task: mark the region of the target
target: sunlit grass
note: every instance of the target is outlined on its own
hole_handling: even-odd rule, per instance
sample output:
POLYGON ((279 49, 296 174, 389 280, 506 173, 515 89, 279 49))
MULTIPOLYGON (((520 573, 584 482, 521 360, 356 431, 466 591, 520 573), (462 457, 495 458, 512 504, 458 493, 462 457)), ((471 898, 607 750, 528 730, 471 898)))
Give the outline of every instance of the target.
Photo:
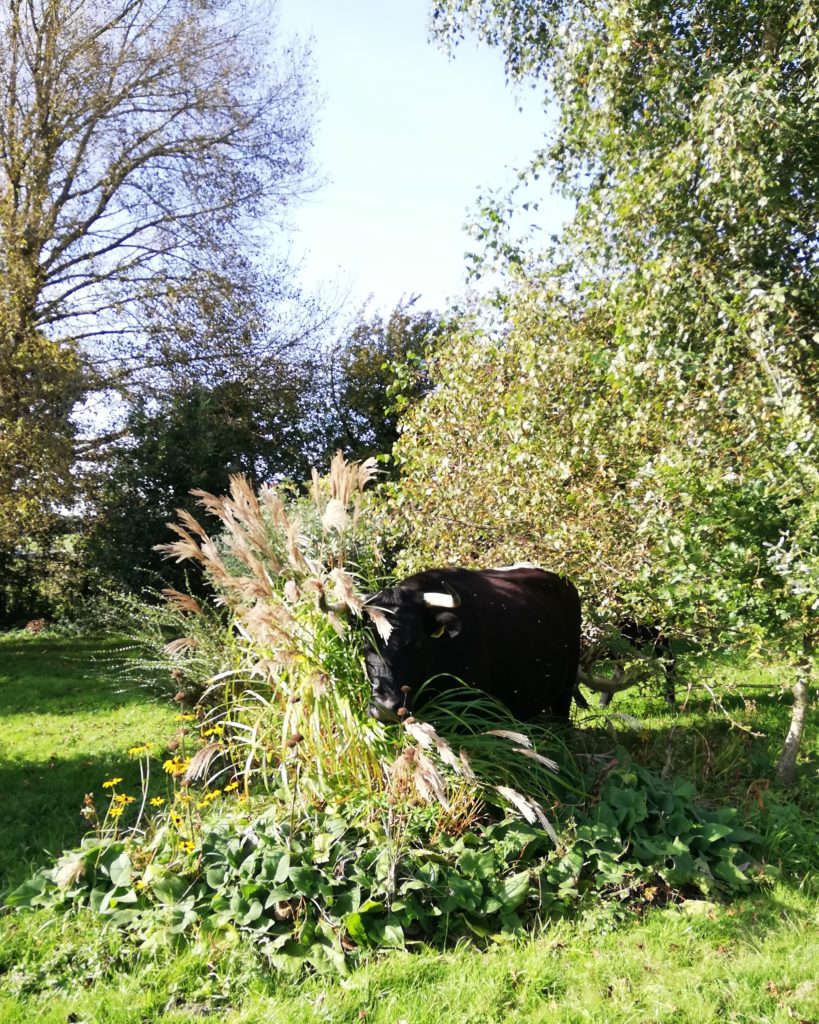
POLYGON ((464 944, 444 953, 426 949, 375 959, 343 981, 325 977, 308 978, 296 985, 261 970, 248 946, 181 950, 170 958, 124 950, 90 918, 12 920, 0 941, 0 969, 14 963, 0 998, 0 1022, 23 1024, 35 1019, 54 1024, 74 1019, 96 1024, 140 1024, 148 1020, 172 1024, 217 1017, 234 1024, 275 1020, 276 1024, 396 1024, 403 1020, 417 1024, 515 1024, 579 1022, 717 1024, 727 1021, 767 1024, 817 1020, 819 1009, 815 904, 781 885, 771 892, 744 898, 728 908, 698 903, 693 910, 662 909, 613 928, 603 915, 549 925, 536 936, 479 952, 464 944))
MULTIPOLYGON (((0 1021, 18 1024, 36 1019, 50 1024, 75 1019, 97 1024, 197 1021, 215 1013, 232 1024, 270 1020, 283 1024, 374 1022, 378 1024, 460 1022, 673 1022, 707 1024, 728 1021, 774 1024, 819 1018, 819 936, 813 891, 803 885, 799 865, 816 867, 816 845, 796 829, 810 819, 807 804, 782 803, 793 820, 777 827, 785 868, 780 884, 725 905, 698 901, 685 909, 654 910, 618 923, 606 905, 578 919, 546 924, 536 936, 479 952, 465 944, 444 952, 426 949, 374 957, 347 979, 307 978, 296 985, 264 969, 250 944, 238 941, 155 953, 125 945, 122 936, 88 913, 11 915, 0 921, 0 1021)), ((16 881, 49 850, 75 843, 83 828, 78 813, 83 794, 114 774, 136 784, 136 766, 124 752, 150 735, 156 742, 177 730, 177 707, 149 702, 135 681, 123 686, 107 660, 119 642, 39 638, 35 640, 0 637, 0 708, 3 742, 0 849, 4 867, 16 881)), ((704 773, 705 788, 715 795, 726 785, 732 796, 741 796, 770 769, 789 709, 776 698, 756 691, 756 727, 771 736, 740 738, 709 709, 703 694, 678 718, 666 712, 659 695, 619 694, 611 711, 638 719, 639 728, 618 719, 618 738, 656 767, 664 765, 672 736, 673 772, 690 776, 704 773)), ((594 715, 572 740, 599 751, 612 750, 614 741, 594 715)), ((815 736, 812 732, 800 769, 800 793, 814 792, 815 736)), ((745 677, 739 664, 710 667, 711 676, 724 672, 737 682, 745 677)))
POLYGON ((120 639, 30 638, 22 634, 0 634, 0 825, 3 839, 0 843, 0 891, 18 883, 46 859, 46 855, 77 844, 85 831, 80 812, 86 792, 103 798, 102 782, 113 774, 123 777, 122 792, 139 791, 138 766, 126 757, 127 748, 150 740, 159 746, 174 733, 176 709, 171 703, 152 700, 144 690, 123 683, 115 669, 123 643, 120 639))

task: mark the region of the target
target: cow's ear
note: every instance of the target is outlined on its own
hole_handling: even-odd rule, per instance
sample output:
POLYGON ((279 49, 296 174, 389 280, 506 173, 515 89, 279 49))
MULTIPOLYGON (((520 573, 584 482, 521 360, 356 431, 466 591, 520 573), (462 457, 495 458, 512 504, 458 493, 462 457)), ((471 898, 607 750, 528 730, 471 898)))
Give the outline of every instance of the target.
POLYGON ((443 610, 439 610, 433 619, 431 634, 432 638, 440 638, 445 634, 450 637, 455 637, 461 632, 461 623, 459 617, 451 611, 443 610))

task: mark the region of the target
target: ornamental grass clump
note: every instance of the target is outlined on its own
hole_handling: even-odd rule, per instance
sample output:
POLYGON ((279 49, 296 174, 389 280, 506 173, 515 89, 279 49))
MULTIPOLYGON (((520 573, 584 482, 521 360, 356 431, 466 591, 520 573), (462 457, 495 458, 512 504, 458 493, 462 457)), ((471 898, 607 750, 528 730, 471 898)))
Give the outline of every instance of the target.
MULTIPOLYGON (((212 677, 199 702, 204 737, 209 729, 220 731, 193 756, 182 780, 187 784, 228 776, 241 779, 245 790, 305 807, 362 798, 377 816, 384 801, 410 800, 435 806, 442 816, 437 828, 459 829, 458 813, 472 821, 477 805, 487 801, 554 831, 543 807, 578 785, 571 770, 564 784, 560 766, 537 747, 559 748, 561 761, 571 762, 568 752, 549 730, 510 733, 514 721, 502 705, 465 687, 430 706, 436 724, 408 719, 400 729, 388 728, 366 716, 369 690, 359 649, 365 628, 386 632, 391 627, 385 614, 367 604, 365 595, 384 584, 377 532, 368 519, 369 499, 365 489, 376 475, 374 460, 349 464, 338 453, 325 480, 314 473, 309 497, 287 500, 280 490, 266 486, 256 495, 243 477, 232 477, 229 495, 219 497, 196 491, 203 509, 222 522, 222 535, 212 538, 192 515, 183 512, 172 528, 178 539, 158 547, 168 557, 196 562, 204 571, 231 626, 230 663, 212 677)), ((181 674, 200 646, 194 630, 163 644, 162 657, 176 659, 181 674)), ((189 595, 167 590, 165 597, 176 613, 200 622, 209 612, 189 595)))
MULTIPOLYGON (((357 638, 344 621, 344 613, 360 615, 365 601, 359 587, 378 570, 377 547, 361 524, 364 489, 377 473, 373 461, 347 464, 339 454, 333 461, 328 481, 313 475, 311 498, 287 502, 277 489, 265 486, 257 496, 243 477, 232 477, 229 495, 220 497, 197 491, 202 508, 222 522, 222 535, 213 539, 193 516, 181 512, 179 523, 170 524, 178 539, 158 547, 166 556, 198 563, 215 589, 215 603, 224 609, 230 624, 234 658, 211 678, 199 704, 205 710, 205 723, 222 732, 194 756, 184 781, 208 779, 213 769, 234 772, 260 792, 305 800, 348 799, 353 793, 376 793, 383 785, 383 766, 392 743, 383 729, 367 718, 357 638)), ((182 635, 163 647, 184 666, 196 638, 182 635)), ((167 599, 192 617, 205 614, 199 602, 172 590, 167 599)))

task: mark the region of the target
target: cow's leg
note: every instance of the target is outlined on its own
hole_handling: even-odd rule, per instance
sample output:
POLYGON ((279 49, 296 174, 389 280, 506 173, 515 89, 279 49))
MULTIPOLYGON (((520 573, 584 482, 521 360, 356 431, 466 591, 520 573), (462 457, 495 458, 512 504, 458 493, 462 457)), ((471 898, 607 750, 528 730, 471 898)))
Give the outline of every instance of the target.
POLYGON ((573 696, 573 689, 567 689, 566 691, 556 695, 551 704, 551 714, 556 718, 563 720, 568 720, 573 696))
POLYGON ((673 654, 669 651, 664 667, 664 699, 666 704, 671 708, 676 710, 675 677, 675 660, 673 654))
POLYGON ((580 692, 577 683, 577 678, 580 658, 579 625, 579 609, 578 607, 577 638, 576 643, 570 643, 565 654, 565 674, 563 678, 563 687, 556 695, 552 703, 552 712, 555 717, 565 720, 569 720, 571 707, 573 699, 581 707, 588 708, 588 704, 580 692))
POLYGON ((606 708, 611 702, 613 695, 613 693, 601 692, 598 703, 598 706, 602 708, 606 708))
POLYGON ((669 708, 676 709, 675 680, 675 656, 671 642, 668 638, 661 635, 655 645, 655 652, 659 657, 662 663, 664 676, 663 687, 664 701, 669 708))

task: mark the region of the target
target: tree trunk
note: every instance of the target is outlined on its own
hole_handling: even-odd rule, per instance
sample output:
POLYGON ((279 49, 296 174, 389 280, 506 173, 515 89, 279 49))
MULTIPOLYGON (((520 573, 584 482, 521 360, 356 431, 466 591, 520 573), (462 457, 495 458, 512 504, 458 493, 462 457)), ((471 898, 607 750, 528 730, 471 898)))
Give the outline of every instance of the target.
POLYGON ((807 635, 803 642, 804 655, 797 667, 797 675, 793 688, 794 700, 790 725, 776 769, 777 778, 783 785, 788 786, 794 781, 796 764, 803 736, 809 701, 813 646, 807 635))

